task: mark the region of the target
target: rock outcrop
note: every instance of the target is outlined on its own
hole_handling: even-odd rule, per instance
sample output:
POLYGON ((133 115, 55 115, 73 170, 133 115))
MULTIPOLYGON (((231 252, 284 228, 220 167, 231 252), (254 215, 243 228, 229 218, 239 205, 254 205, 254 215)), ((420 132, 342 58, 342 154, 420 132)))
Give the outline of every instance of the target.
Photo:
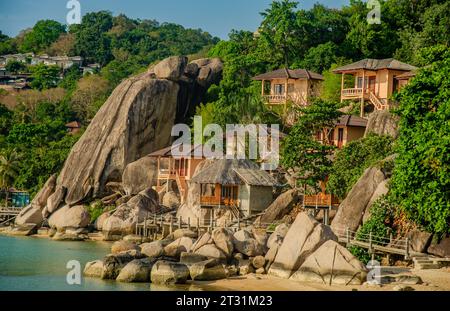
MULTIPOLYGON (((54 177, 51 178, 32 204, 34 210, 29 209, 17 220, 23 223, 38 222, 34 209, 45 209, 44 203, 54 192, 54 188, 66 189, 64 195, 53 196, 53 211, 46 209, 45 214, 49 215, 62 205, 74 206, 91 199, 105 196, 108 192, 105 185, 111 182, 120 182, 127 166, 152 152, 170 145, 172 126, 176 123, 187 120, 193 113, 211 84, 220 81, 223 64, 217 59, 202 59, 187 65, 187 57, 173 57, 163 61, 148 71, 125 80, 117 87, 95 116, 83 135, 72 149, 54 186, 54 177)), ((136 192, 141 189, 129 179, 128 171, 126 176, 129 193, 136 192)), ((138 177, 146 180, 152 176, 138 177)))
POLYGON ((343 285, 360 285, 366 281, 367 271, 363 264, 347 250, 347 249, 336 242, 331 240, 326 242, 312 254, 307 259, 295 273, 289 278, 292 280, 307 282, 319 282, 328 285, 338 284, 343 285))
POLYGON ((397 138, 399 134, 398 123, 398 118, 394 116, 387 110, 383 110, 381 111, 375 111, 370 115, 366 129, 365 136, 371 133, 374 133, 380 135, 388 135, 394 137, 392 138, 397 138))
POLYGON ((264 215, 263 215, 255 222, 267 223, 271 223, 276 220, 281 218, 290 212, 293 207, 299 202, 299 195, 297 191, 293 189, 286 192, 282 194, 264 211, 264 215))
POLYGON ((367 169, 350 191, 345 200, 341 203, 337 212, 332 222, 331 226, 334 232, 344 232, 347 228, 352 231, 356 231, 360 225, 369 203, 378 187, 386 178, 383 172, 379 168, 373 167, 367 169))
POLYGON ((450 258, 450 237, 448 237, 441 240, 440 243, 436 244, 432 244, 432 245, 428 247, 428 253, 439 257, 446 257, 450 258))
POLYGON ((157 171, 157 159, 146 156, 138 160, 127 165, 123 173, 122 178, 122 184, 126 194, 129 195, 135 195, 153 185, 156 185, 157 171))
POLYGON ((83 228, 89 225, 90 221, 90 217, 87 210, 84 205, 79 205, 71 207, 67 205, 58 210, 53 214, 51 216, 48 221, 51 228, 55 228, 59 230, 69 228, 83 228))
POLYGON ((268 272, 271 275, 283 278, 288 278, 295 272, 296 272, 309 256, 319 248, 324 243, 329 240, 337 241, 337 238, 330 228, 318 222, 312 217, 306 213, 300 213, 289 229, 284 239, 268 272))

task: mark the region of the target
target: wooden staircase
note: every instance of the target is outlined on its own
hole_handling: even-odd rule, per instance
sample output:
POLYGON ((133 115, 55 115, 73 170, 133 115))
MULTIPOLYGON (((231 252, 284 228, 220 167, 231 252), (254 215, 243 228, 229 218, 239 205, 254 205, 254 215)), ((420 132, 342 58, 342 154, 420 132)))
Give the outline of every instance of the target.
POLYGON ((176 181, 178 189, 180 194, 181 199, 181 203, 182 205, 185 201, 187 194, 187 185, 186 180, 181 178, 178 172, 176 172, 176 181))
POLYGON ((375 106, 376 110, 386 110, 390 107, 389 106, 387 103, 383 103, 381 99, 380 99, 371 91, 369 91, 369 99, 371 103, 375 106))
POLYGON ((439 269, 446 266, 450 266, 450 258, 438 258, 429 256, 425 256, 423 257, 414 257, 413 259, 414 265, 414 269, 419 270, 435 269, 439 269))

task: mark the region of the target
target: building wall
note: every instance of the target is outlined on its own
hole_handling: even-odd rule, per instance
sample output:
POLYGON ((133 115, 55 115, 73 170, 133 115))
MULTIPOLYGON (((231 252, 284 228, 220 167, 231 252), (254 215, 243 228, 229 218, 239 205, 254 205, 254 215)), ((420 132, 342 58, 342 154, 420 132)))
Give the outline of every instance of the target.
MULTIPOLYGON (((287 93, 295 100, 299 100, 302 99, 306 100, 308 97, 308 80, 304 79, 289 79, 287 84, 292 84, 294 88, 291 92, 287 93)), ((280 85, 285 85, 286 83, 286 79, 275 79, 271 80, 271 94, 269 95, 276 95, 275 90, 275 85, 282 84, 280 85)))
POLYGON ((345 144, 347 144, 349 142, 363 138, 365 133, 365 128, 363 127, 358 127, 350 126, 346 128, 346 140, 345 144))
POLYGON ((250 204, 251 200, 250 195, 250 188, 248 185, 244 184, 239 187, 239 190, 238 199, 240 203, 240 209, 245 216, 248 216, 250 213, 250 204))
POLYGON ((250 200, 249 209, 250 215, 252 214, 256 214, 260 212, 265 210, 273 201, 273 198, 272 187, 252 186, 248 186, 247 184, 248 190, 250 193, 250 200))
POLYGON ((194 176, 195 172, 195 171, 198 166, 203 160, 204 159, 196 159, 192 157, 188 162, 189 163, 188 176, 186 176, 186 179, 189 180, 194 176))
MULTIPOLYGON (((394 77, 404 73, 404 71, 399 71, 384 69, 376 71, 365 71, 364 75, 367 77, 376 76, 375 93, 379 98, 384 99, 388 99, 392 96, 394 89, 394 77)), ((355 75, 355 88, 359 87, 358 86, 358 78, 363 78, 363 70, 359 70, 355 75)))

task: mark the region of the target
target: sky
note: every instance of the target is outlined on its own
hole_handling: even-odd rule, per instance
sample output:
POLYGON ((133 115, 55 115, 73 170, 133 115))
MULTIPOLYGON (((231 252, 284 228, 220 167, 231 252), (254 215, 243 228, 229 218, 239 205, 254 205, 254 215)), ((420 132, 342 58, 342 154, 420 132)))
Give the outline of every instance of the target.
MULTIPOLYGON (((115 15, 122 13, 131 18, 154 19, 160 22, 171 22, 180 24, 187 28, 199 28, 225 40, 232 29, 255 31, 261 22, 260 13, 268 7, 272 0, 78 0, 81 4, 81 11, 82 15, 90 12, 104 10, 110 11, 115 15)), ((66 7, 68 0, 0 0, 0 30, 9 36, 15 36, 22 30, 33 26, 39 19, 53 19, 65 24, 68 11, 66 7)), ((338 8, 349 3, 349 0, 300 0, 299 8, 306 9, 310 8, 313 4, 318 2, 327 6, 338 8)))

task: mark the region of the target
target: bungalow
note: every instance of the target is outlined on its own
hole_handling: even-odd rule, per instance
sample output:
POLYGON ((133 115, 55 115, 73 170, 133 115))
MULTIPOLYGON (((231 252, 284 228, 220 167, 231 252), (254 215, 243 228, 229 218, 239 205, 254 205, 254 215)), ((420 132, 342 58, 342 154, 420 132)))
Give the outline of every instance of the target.
POLYGON ((81 123, 77 121, 74 121, 67 123, 65 126, 69 134, 74 134, 78 133, 81 129, 81 123))
POLYGON ((345 100, 359 100, 361 104, 361 116, 364 115, 365 102, 368 102, 374 106, 376 110, 382 110, 389 109, 390 105, 390 98, 395 91, 398 90, 398 81, 396 77, 417 69, 416 67, 399 61, 392 58, 387 59, 366 59, 334 69, 333 73, 342 74, 341 91, 341 102, 345 100), (354 75, 354 88, 345 88, 344 83, 346 74, 354 75))
POLYGON ((261 94, 267 105, 285 105, 289 102, 299 105, 304 106, 308 104, 310 98, 317 95, 319 91, 320 82, 324 80, 323 76, 319 74, 303 69, 297 69, 293 70, 284 68, 285 69, 280 69, 253 77, 253 80, 262 81, 262 87, 261 94))
MULTIPOLYGON (((176 182, 182 202, 184 202, 187 195, 187 182, 191 180, 197 167, 203 160, 203 158, 196 158, 193 156, 189 156, 185 158, 172 156, 172 146, 153 152, 148 156, 157 159, 157 180, 156 191, 159 192, 170 186, 170 181, 176 182)), ((197 147, 191 146, 191 155, 193 155, 197 147)))
POLYGON ((336 124, 334 128, 321 131, 317 133, 317 140, 325 144, 330 144, 335 146, 340 149, 342 148, 350 142, 364 137, 365 131, 368 123, 367 119, 352 115, 345 115, 340 117, 336 124))
POLYGON ((276 181, 270 174, 262 170, 256 164, 248 160, 230 160, 222 159, 220 160, 214 160, 195 176, 192 178, 191 182, 200 185, 199 201, 202 211, 203 223, 208 223, 209 220, 215 219, 215 215, 224 209, 229 210, 235 219, 250 216, 258 213, 266 209, 273 202, 273 187, 278 185, 276 181))

